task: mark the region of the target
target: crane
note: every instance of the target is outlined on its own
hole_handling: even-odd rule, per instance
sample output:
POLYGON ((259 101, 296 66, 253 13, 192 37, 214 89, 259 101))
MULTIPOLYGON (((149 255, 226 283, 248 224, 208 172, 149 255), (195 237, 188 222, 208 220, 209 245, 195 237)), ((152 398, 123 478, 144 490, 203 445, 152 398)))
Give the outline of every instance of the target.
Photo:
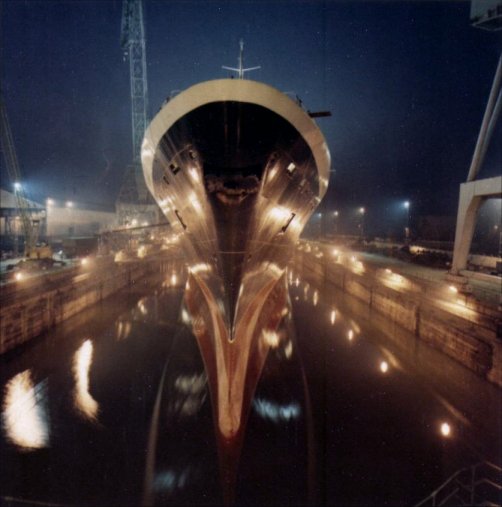
POLYGON ((143 176, 141 164, 141 143, 147 126, 148 94, 146 66, 146 50, 142 0, 124 0, 122 6, 121 37, 120 42, 124 57, 129 59, 132 121, 132 140, 133 156, 132 163, 126 171, 124 181, 117 199, 117 211, 119 215, 119 220, 122 224, 130 222, 131 217, 141 215, 145 213, 148 205, 152 204, 143 176))
POLYGON ((31 209, 32 207, 26 196, 25 191, 21 182, 21 176, 19 164, 3 96, 0 92, 0 102, 1 144, 8 175, 14 187, 14 192, 17 207, 21 221, 25 242, 24 255, 28 258, 52 258, 52 252, 49 246, 37 246, 39 232, 40 220, 33 216, 31 209))

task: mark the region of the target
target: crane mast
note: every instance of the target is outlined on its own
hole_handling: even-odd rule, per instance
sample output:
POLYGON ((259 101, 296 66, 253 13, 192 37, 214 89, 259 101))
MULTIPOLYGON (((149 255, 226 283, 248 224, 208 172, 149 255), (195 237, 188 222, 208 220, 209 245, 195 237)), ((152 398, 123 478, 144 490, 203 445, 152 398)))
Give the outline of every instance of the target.
POLYGON ((152 204, 144 180, 141 163, 141 147, 143 136, 147 126, 148 118, 148 96, 146 62, 146 49, 143 13, 143 0, 123 0, 121 27, 121 37, 120 42, 124 57, 129 59, 130 75, 131 108, 132 116, 132 163, 126 171, 124 181, 117 200, 117 208, 120 223, 130 222, 131 218, 145 213, 145 206, 152 204))
POLYGON ((21 220, 25 243, 25 255, 29 257, 35 248, 38 237, 38 229, 39 221, 33 219, 30 210, 31 206, 27 198, 23 187, 21 184, 21 175, 17 156, 11 131, 10 124, 2 95, 0 93, 0 98, 1 144, 7 171, 10 180, 14 187, 14 194, 16 199, 16 203, 21 220))

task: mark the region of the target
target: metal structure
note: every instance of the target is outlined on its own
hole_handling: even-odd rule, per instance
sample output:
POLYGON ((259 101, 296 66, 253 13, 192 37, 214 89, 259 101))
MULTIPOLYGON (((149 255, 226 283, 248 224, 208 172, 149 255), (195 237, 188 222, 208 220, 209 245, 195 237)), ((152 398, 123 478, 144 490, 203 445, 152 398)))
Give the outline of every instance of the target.
POLYGON ((434 507, 441 506, 497 506, 502 492, 502 469, 496 465, 488 461, 484 461, 457 471, 432 493, 414 507, 421 507, 430 506, 434 507))
MULTIPOLYGON (((479 209, 484 201, 491 198, 502 197, 502 176, 485 179, 477 179, 502 108, 502 55, 500 55, 491 90, 482 122, 466 182, 460 185, 459 199, 452 266, 447 278, 460 284, 466 284, 466 280, 461 276, 461 271, 466 269, 468 256, 470 249, 479 209)), ((471 19, 473 25, 490 30, 502 30, 502 1, 498 0, 483 3, 476 0, 471 3, 471 19), (482 19, 491 21, 481 24, 482 19), (482 8, 487 9, 485 14, 482 8)))
POLYGON ((239 44, 240 50, 238 60, 238 66, 237 68, 225 66, 222 66, 223 69, 232 71, 237 72, 239 79, 244 79, 244 74, 251 71, 260 69, 262 67, 258 66, 248 68, 244 68, 244 59, 243 55, 244 51, 244 43, 243 39, 240 39, 239 44))
POLYGON ((124 0, 123 4, 120 42, 124 57, 129 59, 132 123, 132 144, 133 152, 132 163, 126 170, 124 180, 116 204, 120 224, 131 224, 134 220, 143 222, 152 218, 152 210, 156 209, 147 190, 144 180, 141 164, 141 146, 148 119, 148 94, 146 64, 146 50, 143 5, 142 0, 124 0))
POLYGON ((33 206, 27 198, 21 180, 21 175, 16 151, 6 109, 2 95, 0 93, 0 110, 1 122, 0 126, 1 138, 1 144, 6 167, 9 178, 14 188, 14 193, 16 201, 17 213, 6 221, 7 232, 13 235, 15 243, 15 250, 17 250, 17 241, 18 235, 11 223, 12 219, 20 218, 25 242, 24 254, 29 257, 34 252, 38 240, 40 224, 40 219, 32 213, 33 206))

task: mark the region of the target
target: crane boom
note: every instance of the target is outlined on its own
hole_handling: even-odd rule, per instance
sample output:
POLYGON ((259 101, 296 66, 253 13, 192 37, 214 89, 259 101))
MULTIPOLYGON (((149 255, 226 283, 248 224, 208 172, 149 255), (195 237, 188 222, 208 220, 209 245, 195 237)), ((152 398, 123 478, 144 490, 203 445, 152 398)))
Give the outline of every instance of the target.
POLYGON ((147 191, 143 176, 141 165, 141 146, 148 119, 148 95, 146 61, 146 47, 142 0, 123 0, 120 44, 124 52, 124 57, 128 57, 130 70, 131 109, 132 117, 132 133, 133 163, 135 171, 135 180, 139 201, 146 200, 147 191))
POLYGON ((0 95, 1 137, 1 144, 8 175, 14 187, 14 192, 17 206, 21 220, 25 241, 25 255, 34 250, 38 237, 38 229, 35 225, 30 210, 31 206, 27 198, 23 187, 21 184, 21 175, 17 156, 11 131, 10 124, 2 95, 0 95))

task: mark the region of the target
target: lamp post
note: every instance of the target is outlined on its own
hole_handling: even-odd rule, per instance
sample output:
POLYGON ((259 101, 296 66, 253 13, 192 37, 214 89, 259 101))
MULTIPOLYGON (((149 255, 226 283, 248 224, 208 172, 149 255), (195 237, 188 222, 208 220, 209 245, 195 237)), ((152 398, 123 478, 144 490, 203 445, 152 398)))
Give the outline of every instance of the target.
POLYGON ((364 219, 366 210, 364 207, 360 207, 358 211, 361 216, 360 225, 359 223, 360 232, 360 236, 362 240, 364 236, 364 219))
POLYGON ((71 201, 66 201, 66 207, 68 210, 68 217, 70 224, 68 232, 69 232, 68 236, 70 237, 75 235, 74 226, 74 217, 72 211, 71 211, 74 205, 75 204, 71 201))
POLYGON ((323 216, 322 212, 320 212, 318 213, 319 221, 319 238, 322 238, 322 234, 323 230, 322 225, 323 216))
POLYGON ((336 209, 333 213, 334 221, 334 232, 336 236, 338 233, 338 221, 339 213, 336 209))
POLYGON ((407 220, 405 230, 405 239, 406 243, 409 243, 410 239, 410 201, 405 201, 403 204, 407 212, 407 220))

